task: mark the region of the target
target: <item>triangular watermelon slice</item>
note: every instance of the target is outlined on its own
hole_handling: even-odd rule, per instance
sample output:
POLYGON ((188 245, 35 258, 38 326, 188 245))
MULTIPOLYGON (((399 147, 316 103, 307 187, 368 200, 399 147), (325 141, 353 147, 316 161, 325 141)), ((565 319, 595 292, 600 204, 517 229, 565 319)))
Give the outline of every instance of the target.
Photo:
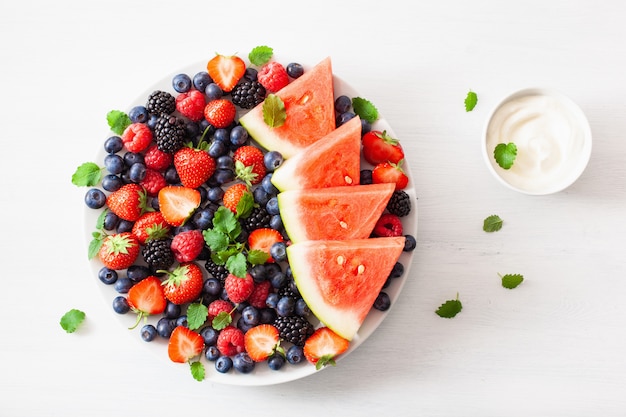
POLYGON ((285 123, 279 127, 269 127, 265 122, 263 116, 263 102, 238 119, 248 132, 260 145, 269 150, 279 151, 284 158, 289 158, 312 143, 323 137, 335 129, 334 93, 332 67, 330 57, 328 57, 274 94, 281 98, 285 106, 286 116, 285 123))
POLYGON ((359 185, 360 179, 361 119, 356 116, 289 159, 285 160, 281 166, 273 172, 271 181, 281 191, 296 189, 318 188, 351 185, 359 185))
POLYGON ((395 189, 394 184, 388 183, 374 184, 285 191, 278 194, 279 208, 285 229, 291 241, 295 243, 306 240, 329 240, 360 239, 369 237, 395 189))
POLYGON ((352 340, 366 317, 395 264, 403 251, 405 238, 401 236, 337 241, 305 241, 290 245, 286 250, 294 278, 300 293, 314 315, 325 325, 344 338, 352 340))

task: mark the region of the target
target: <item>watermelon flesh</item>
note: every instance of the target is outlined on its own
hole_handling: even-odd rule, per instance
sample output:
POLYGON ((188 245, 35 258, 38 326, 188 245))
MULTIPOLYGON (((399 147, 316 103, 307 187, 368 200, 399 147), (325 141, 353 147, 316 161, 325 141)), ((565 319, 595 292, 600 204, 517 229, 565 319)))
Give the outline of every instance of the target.
POLYGON ((403 251, 405 238, 401 236, 363 239, 341 240, 310 240, 292 244, 287 249, 287 254, 294 278, 300 293, 313 313, 322 323, 347 340, 352 340, 372 307, 375 300, 403 251))
POLYGON ((331 61, 328 57, 314 67, 292 82, 274 94, 284 102, 286 117, 285 123, 278 127, 269 127, 265 122, 263 116, 263 103, 261 103, 240 118, 240 122, 257 142, 266 149, 280 152, 284 158, 289 158, 335 129, 334 96, 333 78, 331 61))
POLYGON ((291 241, 295 243, 306 240, 328 240, 361 239, 369 237, 395 189, 394 184, 389 183, 375 184, 286 191, 278 194, 278 202, 284 227, 291 241))
POLYGON ((272 174, 272 183, 281 191, 296 189, 316 188, 351 185, 359 185, 360 179, 361 119, 356 116, 286 161, 272 174))

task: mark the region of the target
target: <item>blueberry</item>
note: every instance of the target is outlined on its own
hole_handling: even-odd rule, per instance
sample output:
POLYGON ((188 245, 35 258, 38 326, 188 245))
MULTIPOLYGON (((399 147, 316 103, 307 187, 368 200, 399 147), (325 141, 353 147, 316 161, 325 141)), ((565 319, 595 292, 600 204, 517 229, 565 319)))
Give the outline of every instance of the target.
POLYGON ((172 165, 167 168, 164 173, 164 177, 167 183, 170 184, 177 184, 180 182, 180 178, 174 166, 172 165))
POLYGON ((127 167, 131 167, 133 164, 138 163, 144 163, 144 158, 142 154, 133 152, 129 152, 125 153, 123 158, 125 163, 127 167))
POLYGON ((120 177, 116 175, 110 174, 107 175, 102 178, 102 188, 107 191, 112 192, 116 191, 120 188, 122 187, 123 183, 120 177))
POLYGON ((304 69, 302 65, 298 63, 292 62, 288 64, 287 63, 286 70, 288 75, 292 78, 298 78, 303 75, 304 71, 304 69))
POLYGON ((103 207, 106 203, 106 196, 102 190, 95 188, 91 188, 93 189, 89 189, 85 195, 85 202, 88 207, 92 209, 98 209, 103 207))
POLYGON ((151 275, 149 268, 143 265, 131 265, 127 270, 127 277, 134 282, 138 282, 146 278, 151 275))
POLYGON ((300 297, 300 293, 295 281, 293 278, 294 277, 290 277, 289 276, 287 285, 289 289, 296 297, 300 297))
POLYGON ((130 312, 130 307, 126 298, 126 297, 122 296, 118 296, 113 299, 112 306, 114 311, 119 314, 126 314, 129 310, 130 312))
POLYGON ((222 283, 216 278, 209 278, 204 282, 203 287, 203 291, 207 294, 215 296, 220 295, 223 289, 222 283))
POLYGON ((118 273, 114 270, 110 269, 106 267, 102 267, 99 271, 98 276, 101 282, 102 282, 107 285, 109 285, 113 284, 117 281, 118 277, 118 273))
POLYGON ((177 327, 181 326, 184 327, 188 327, 187 315, 182 315, 175 319, 175 326, 177 327))
POLYGON ((142 340, 149 342, 153 341, 156 337, 157 335, 157 331, 154 325, 150 324, 146 324, 141 328, 140 333, 142 340))
POLYGON ((241 316, 245 324, 251 325, 255 325, 259 323, 260 319, 260 313, 259 311, 256 307, 249 305, 245 307, 241 313, 241 316))
POLYGON ((266 169, 270 172, 272 172, 276 169, 281 166, 284 161, 284 159, 281 153, 277 151, 268 151, 264 156, 264 164, 266 169))
POLYGON ((285 356, 279 353, 273 353, 268 359, 268 366, 271 370, 275 370, 276 371, 281 369, 284 365, 286 361, 285 356))
POLYGON ((120 221, 120 219, 116 214, 111 211, 107 211, 104 218, 103 224, 103 228, 106 230, 110 231, 116 229, 116 228, 120 221))
POLYGON ((174 322, 172 320, 165 317, 162 317, 157 323, 156 327, 158 335, 163 338, 169 338, 175 326, 174 322))
POLYGON ((148 120, 146 124, 153 132, 159 119, 159 115, 155 114, 150 114, 148 120))
POLYGON ((287 282, 287 278, 285 274, 281 271, 269 276, 269 279, 271 283, 273 288, 282 288, 285 284, 287 282))
MULTIPOLYGON (((208 228, 212 225, 212 221, 214 216, 214 209, 206 207, 196 211, 191 219, 198 229, 204 230, 208 228)), ((214 196, 211 188, 208 192, 207 197, 209 201, 213 201, 214 196)))
POLYGON ((196 146, 197 146, 199 141, 198 142, 197 138, 200 134, 201 130, 199 124, 195 122, 190 120, 186 120, 184 124, 184 126, 185 136, 192 139, 192 143, 196 146))
POLYGON ((203 338, 206 346, 211 346, 216 344, 218 339, 219 331, 210 326, 207 326, 201 330, 200 334, 203 338))
POLYGON ((220 356, 215 362, 215 367, 218 372, 222 373, 226 373, 230 371, 230 370, 233 366, 233 361, 230 357, 226 356, 220 356))
POLYGON ((224 93, 222 89, 215 83, 210 83, 206 86, 205 91, 205 93, 207 97, 207 101, 210 101, 220 99, 223 95, 224 93))
POLYGON ((114 154, 122 150, 123 148, 123 142, 120 136, 111 136, 105 140, 104 145, 105 152, 109 153, 110 154, 114 154))
POLYGON ((147 173, 147 169, 144 163, 138 162, 129 167, 129 177, 131 181, 135 183, 139 183, 145 179, 147 173))
POLYGON ((224 128, 220 128, 215 130, 214 135, 213 137, 215 141, 221 141, 227 143, 229 143, 230 139, 230 131, 224 128))
POLYGON ((247 374, 252 372, 255 367, 255 363, 246 352, 240 352, 235 355, 232 360, 234 369, 242 373, 247 374))
POLYGON ((253 194, 254 200, 255 202, 262 206, 266 205, 269 200, 271 197, 271 195, 267 193, 267 191, 261 187, 257 187, 253 189, 253 194))
POLYGON ((278 301, 280 298, 279 294, 275 293, 276 292, 273 292, 269 293, 266 299, 266 305, 271 308, 276 308, 278 303, 278 301))
POLYGON ((276 215, 280 214, 277 197, 273 197, 269 199, 266 205, 266 211, 271 215, 276 215))
POLYGON ((238 147, 244 145, 248 139, 249 136, 247 130, 242 126, 235 126, 230 133, 230 143, 238 147))
POLYGON ((349 97, 345 95, 341 95, 335 99, 335 111, 340 114, 343 113, 347 112, 351 109, 352 105, 352 101, 349 97))
POLYGON ((134 285, 134 282, 128 278, 126 277, 122 277, 124 278, 120 278, 114 283, 114 288, 117 292, 121 294, 125 294, 128 293, 129 289, 134 285))
POLYGON ((204 138, 208 138, 212 136, 215 132, 216 128, 209 123, 206 119, 203 119, 198 122, 198 131, 201 132, 201 133, 204 138))
POLYGON ((247 81, 257 81, 258 77, 258 72, 255 68, 249 67, 247 67, 244 73, 244 74, 243 78, 247 81))
POLYGON ((181 93, 186 92, 190 90, 192 85, 192 81, 190 77, 186 74, 178 74, 173 77, 172 82, 172 86, 176 92, 181 93))
POLYGON ((260 310, 260 323, 265 324, 273 324, 275 321, 277 317, 276 311, 272 308, 264 308, 260 310))
POLYGON ((122 156, 115 154, 107 154, 104 159, 104 167, 110 174, 117 175, 123 172, 126 167, 122 156))
POLYGON ((403 249, 404 252, 409 252, 413 251, 416 247, 416 240, 414 236, 408 234, 406 235, 405 236, 405 245, 403 249))
POLYGON ((365 135, 367 133, 371 131, 372 127, 371 123, 368 121, 364 119, 361 119, 361 135, 365 135))
POLYGON ((212 78, 209 76, 208 72, 204 71, 201 71, 194 75, 192 82, 193 82, 193 86, 200 92, 204 92, 206 88, 209 83, 213 82, 212 78))
POLYGON ((259 283, 264 281, 267 279, 267 275, 266 271, 265 264, 256 264, 258 265, 253 265, 248 271, 252 277, 255 283, 259 283))
POLYGON ((218 348, 214 345, 209 345, 211 346, 208 346, 205 352, 205 358, 209 361, 215 361, 219 358, 221 354, 218 348))
POLYGON ((309 316, 311 312, 308 306, 303 298, 298 298, 296 302, 295 308, 294 312, 295 311, 296 315, 304 317, 308 317, 309 316))
POLYGON ((270 228, 280 231, 283 229, 283 225, 282 218, 279 214, 275 215, 272 215, 270 219, 270 223, 269 224, 270 228))
POLYGON ((244 333, 245 333, 249 330, 255 326, 256 325, 249 324, 244 320, 243 316, 240 316, 238 320, 237 319, 236 327, 242 331, 244 333))
POLYGON ((276 307, 277 314, 284 317, 292 315, 295 309, 296 302, 294 297, 288 296, 282 296, 278 301, 276 307))
POLYGON ((303 349, 302 347, 295 345, 293 345, 288 349, 286 353, 286 357, 287 361, 291 364, 297 364, 302 362, 304 358, 303 349))
POLYGON ((336 127, 339 127, 355 117, 354 113, 347 111, 349 112, 340 113, 336 118, 336 127))
POLYGON ((376 309, 380 311, 384 311, 388 310, 391 304, 390 298, 388 294, 386 292, 382 291, 381 291, 375 300, 373 306, 376 309))
POLYGON ((234 170, 235 164, 234 166, 234 161, 231 155, 223 155, 225 156, 221 156, 216 159, 216 169, 234 170))
POLYGON ((229 148, 228 147, 224 141, 214 140, 209 146, 208 151, 209 155, 214 159, 224 155, 228 152, 229 148))
POLYGON ((131 109, 128 114, 129 117, 132 123, 145 123, 148 121, 149 117, 149 113, 145 106, 139 105, 132 108, 131 109))
POLYGON ((282 262, 286 260, 287 259, 286 252, 286 246, 285 242, 275 242, 270 248, 270 255, 273 259, 274 261, 278 262, 282 262))
POLYGON ((128 221, 120 218, 120 222, 118 223, 117 230, 115 230, 119 233, 127 232, 131 232, 134 224, 134 222, 128 221))
POLYGON ((364 185, 368 184, 372 184, 373 180, 372 179, 372 170, 368 169, 364 169, 360 171, 360 184, 364 185))
POLYGON ((225 184, 234 180, 235 179, 235 175, 233 171, 232 170, 224 169, 217 169, 214 174, 214 178, 217 182, 219 185, 225 184))
POLYGON ((261 181, 261 187, 269 194, 273 196, 278 194, 279 191, 274 185, 271 181, 273 175, 270 171, 261 181))
POLYGON ((398 262, 397 261, 389 275, 389 278, 395 278, 399 277, 403 274, 404 270, 404 267, 402 263, 398 262))

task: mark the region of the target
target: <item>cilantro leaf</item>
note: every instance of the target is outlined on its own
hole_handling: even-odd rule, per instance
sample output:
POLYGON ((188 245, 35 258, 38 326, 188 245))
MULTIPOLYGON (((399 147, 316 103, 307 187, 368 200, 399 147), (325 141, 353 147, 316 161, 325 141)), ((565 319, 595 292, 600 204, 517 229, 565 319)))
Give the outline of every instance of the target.
POLYGON ((354 97, 352 100, 353 109, 356 115, 370 123, 374 123, 379 118, 379 114, 377 108, 369 101, 363 98, 359 97, 354 97))
POLYGON ((262 264, 266 263, 269 258, 270 258, 269 254, 264 251, 260 250, 253 250, 248 252, 248 256, 247 259, 250 264, 255 265, 262 264))
POLYGON ((102 170, 98 165, 92 162, 86 162, 79 166, 76 170, 72 176, 71 180, 73 184, 80 187, 85 186, 95 186, 100 182, 102 170))
POLYGON ((214 215, 213 221, 213 228, 233 238, 238 236, 235 234, 239 231, 240 233, 240 225, 236 218, 234 213, 230 210, 224 206, 220 206, 216 211, 214 215))
POLYGON ((484 219, 483 226, 483 230, 486 232, 494 232, 498 231, 502 228, 503 222, 503 220, 497 215, 492 215, 484 219))
POLYGON ((474 92, 470 90, 467 94, 467 95, 464 102, 465 106, 466 112, 469 112, 473 110, 477 103, 477 94, 474 92))
POLYGON ((256 66, 261 66, 265 64, 270 60, 273 55, 273 48, 264 45, 262 46, 258 46, 252 49, 252 51, 247 55, 251 63, 256 66))
POLYGON ((221 231, 214 229, 207 229, 202 232, 205 242, 210 249, 214 252, 218 252, 223 251, 227 249, 229 244, 229 239, 228 235, 221 231))
POLYGON ((75 309, 71 309, 63 315, 60 321, 60 326, 68 333, 74 333, 84 320, 86 315, 82 311, 75 309))
POLYGON ((226 327, 231 324, 232 320, 232 317, 230 313, 226 311, 222 311, 215 316, 212 321, 212 327, 216 330, 222 330, 226 327))
POLYGON ((199 361, 193 361, 195 362, 190 362, 190 370, 192 375, 195 380, 199 381, 203 381, 205 378, 205 368, 203 364, 199 361))
POLYGON ((132 123, 128 115, 122 111, 116 110, 111 110, 107 115, 107 121, 110 128, 116 135, 121 135, 128 126, 132 123))
POLYGON ((511 142, 507 144, 501 142, 495 147, 494 152, 494 157, 499 166, 504 169, 510 169, 513 165, 517 155, 517 146, 511 142))
POLYGON ((234 275, 240 278, 244 278, 246 275, 247 269, 246 256, 242 253, 237 253, 237 254, 230 256, 226 262, 225 266, 228 271, 234 275))
POLYGON ((452 318, 456 316, 462 309, 462 304, 458 297, 457 293, 457 298, 453 300, 448 300, 441 305, 435 312, 438 315, 443 318, 452 318))
POLYGON ((198 329, 205 323, 208 316, 208 307, 201 303, 193 303, 188 306, 187 311, 187 320, 189 329, 194 330, 198 329))
POLYGON ((501 275, 502 286, 508 289, 512 289, 515 288, 522 283, 524 279, 523 275, 519 274, 507 274, 503 276, 501 275))
POLYGON ((286 112, 284 104, 281 98, 273 94, 269 94, 264 101, 262 109, 263 111, 263 117, 264 121, 270 128, 274 128, 282 126, 286 120, 286 112))

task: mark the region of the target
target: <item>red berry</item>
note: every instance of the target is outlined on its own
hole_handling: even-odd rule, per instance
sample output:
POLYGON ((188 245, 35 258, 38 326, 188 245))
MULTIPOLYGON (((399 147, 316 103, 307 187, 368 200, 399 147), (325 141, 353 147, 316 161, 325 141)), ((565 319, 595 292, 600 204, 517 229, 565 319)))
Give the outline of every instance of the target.
POLYGON ((177 326, 173 331, 170 337, 168 345, 168 356, 173 362, 180 363, 184 363, 188 362, 193 358, 200 355, 204 347, 204 340, 200 334, 184 326, 177 326))
POLYGON ((259 71, 257 77, 258 81, 270 92, 276 92, 287 85, 289 82, 289 78, 286 70, 283 65, 275 61, 273 61, 264 65, 259 71))
POLYGON ((303 350, 304 355, 309 362, 315 364, 317 369, 330 364, 331 365, 335 363, 334 359, 338 355, 344 352, 348 349, 350 342, 337 334, 327 327, 319 327, 306 341, 303 350))
MULTIPOLYGON (((272 245, 278 242, 283 242, 284 240, 281 234, 278 230, 270 228, 260 228, 254 230, 249 234, 248 239, 249 250, 259 250, 265 252, 269 256, 272 245)), ((270 255, 267 262, 274 262, 270 255)))
POLYGON ((267 307, 266 301, 269 294, 272 289, 271 282, 266 280, 258 283, 255 283, 254 288, 247 300, 248 303, 254 307, 259 308, 263 308, 267 307))
POLYGON ((128 232, 123 232, 105 237, 100 247, 98 254, 100 260, 107 268, 115 270, 122 270, 127 268, 133 264, 137 258, 139 253, 139 242, 133 234, 128 232))
POLYGON ((159 314, 163 313, 167 303, 161 282, 156 276, 150 276, 133 285, 128 292, 127 297, 129 305, 133 311, 137 313, 137 320, 133 328, 136 327, 145 316, 159 314))
POLYGON ((254 281, 252 277, 249 273, 246 273, 245 277, 241 278, 230 273, 226 278, 224 284, 224 288, 229 299, 234 303, 241 303, 247 300, 247 298, 251 295, 254 288, 254 281))
POLYGON ((404 172, 401 166, 403 161, 403 159, 396 164, 388 162, 384 162, 376 165, 372 171, 372 179, 373 183, 391 183, 395 184, 395 190, 403 190, 408 184, 408 176, 404 172))
POLYGON ((204 116, 204 108, 206 104, 205 95, 201 92, 197 90, 191 90, 187 92, 179 94, 176 98, 176 110, 184 116, 195 122, 201 121, 204 116))
POLYGON ((222 312, 228 313, 232 317, 234 306, 231 302, 222 299, 218 299, 211 302, 208 307, 208 320, 211 321, 222 312))
POLYGON ((218 54, 207 63, 207 72, 215 83, 225 92, 230 92, 235 87, 237 83, 244 75, 246 68, 245 62, 240 58, 236 56, 227 56, 218 54))
POLYGON ((171 302, 179 305, 192 302, 199 297, 203 287, 203 273, 200 267, 196 264, 192 262, 181 263, 181 264, 172 271, 167 273, 167 278, 163 283, 165 297, 171 302))
POLYGON ((147 192, 140 184, 130 183, 124 185, 116 191, 115 191, 108 196, 106 204, 111 211, 119 217, 125 220, 133 222, 137 220, 143 213, 150 210, 147 206, 147 192))
POLYGON ((197 229, 192 230, 184 231, 177 234, 172 238, 171 248, 175 258, 180 263, 194 261, 204 248, 205 242, 201 231, 197 229))
POLYGON ((403 228, 402 223, 400 217, 390 213, 384 213, 377 222, 375 226, 373 231, 375 236, 382 237, 394 237, 403 235, 403 228))
POLYGON ((185 146, 179 150, 174 155, 174 165, 181 182, 185 187, 194 188, 198 188, 212 176, 215 171, 216 164, 212 157, 204 150, 185 146))
POLYGON ((246 351, 252 360, 258 362, 266 360, 275 350, 279 342, 279 332, 277 328, 270 324, 261 324, 249 329, 244 336, 244 343, 246 351))
POLYGON ((233 326, 228 326, 221 330, 217 340, 216 345, 221 354, 227 356, 233 356, 244 351, 245 351, 245 340, 243 331, 233 326))
POLYGON ((204 117, 210 124, 216 128, 226 128, 234 121, 236 114, 236 107, 232 102, 226 99, 218 99, 208 102, 204 109, 204 117))
POLYGON ((147 168, 152 169, 158 171, 163 171, 167 169, 172 163, 172 154, 161 151, 156 144, 151 144, 147 149, 144 155, 144 161, 147 168))
POLYGON ((164 177, 160 172, 150 168, 146 168, 146 175, 140 183, 141 186, 143 186, 149 196, 153 197, 158 195, 159 191, 163 188, 168 185, 168 184, 164 177))
POLYGON ((146 124, 142 123, 133 123, 125 129, 121 137, 125 147, 128 151, 137 153, 143 151, 151 144, 153 137, 152 132, 146 124))
POLYGON ((363 135, 362 142, 363 148, 362 150, 364 159, 371 164, 374 165, 385 162, 390 162, 396 164, 401 160, 404 159, 404 152, 398 140, 392 137, 385 131, 381 131, 373 130, 363 135))
POLYGON ((143 246, 149 238, 156 239, 165 237, 170 232, 170 226, 164 219, 160 211, 146 212, 135 222, 132 229, 132 233, 143 246))
POLYGON ((233 153, 233 159, 235 162, 236 174, 238 178, 252 185, 260 183, 266 174, 266 170, 264 162, 264 154, 259 148, 249 145, 245 145, 240 147, 233 153))
POLYGON ((237 183, 227 188, 223 196, 222 201, 223 205, 234 213, 237 214, 237 206, 243 195, 250 192, 250 191, 247 185, 242 183, 237 183))
POLYGON ((183 224, 199 206, 201 201, 201 196, 198 190, 192 188, 180 186, 168 186, 161 189, 158 195, 159 208, 165 220, 172 226, 179 226, 183 224))

